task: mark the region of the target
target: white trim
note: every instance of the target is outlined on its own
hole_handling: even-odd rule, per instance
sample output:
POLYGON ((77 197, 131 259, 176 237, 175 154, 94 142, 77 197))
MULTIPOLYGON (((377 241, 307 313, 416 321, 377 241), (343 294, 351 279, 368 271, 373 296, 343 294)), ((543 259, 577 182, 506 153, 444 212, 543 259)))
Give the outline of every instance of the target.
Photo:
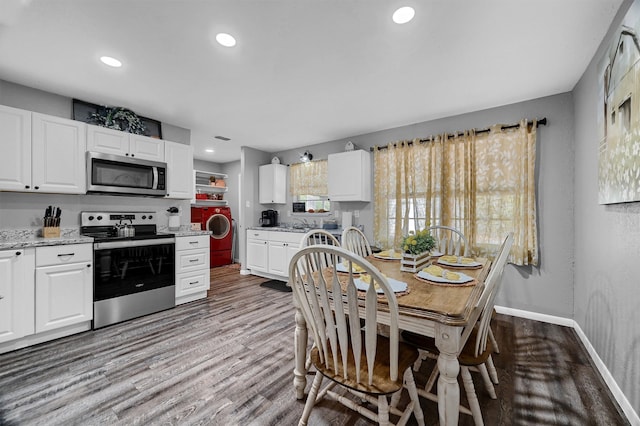
POLYGON ((533 312, 499 306, 496 305, 495 308, 498 313, 504 314, 516 317, 524 318, 547 323, 570 327, 574 328, 575 321, 572 319, 533 312))
POLYGON ((587 337, 577 322, 572 319, 543 314, 500 306, 495 306, 496 311, 499 313, 522 318, 569 327, 574 329, 604 380, 612 394, 632 426, 640 426, 640 418, 631 405, 606 366, 599 356, 587 337))

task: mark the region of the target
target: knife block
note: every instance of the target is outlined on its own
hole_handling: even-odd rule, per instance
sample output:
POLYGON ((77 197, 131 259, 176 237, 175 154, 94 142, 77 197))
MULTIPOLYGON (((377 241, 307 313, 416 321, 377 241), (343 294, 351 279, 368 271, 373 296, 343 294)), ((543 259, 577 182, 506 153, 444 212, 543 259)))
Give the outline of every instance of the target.
POLYGON ((60 236, 60 227, 43 227, 43 237, 46 238, 59 238, 60 236))

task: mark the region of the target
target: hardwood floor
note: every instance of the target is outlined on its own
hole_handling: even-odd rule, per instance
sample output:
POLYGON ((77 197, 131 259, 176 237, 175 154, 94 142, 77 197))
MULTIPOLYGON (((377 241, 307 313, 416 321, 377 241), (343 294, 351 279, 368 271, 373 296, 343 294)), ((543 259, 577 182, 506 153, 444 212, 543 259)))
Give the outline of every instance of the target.
MULTIPOLYGON (((293 357, 292 341, 294 325, 290 294, 258 286, 264 280, 251 276, 240 276, 236 268, 212 268, 212 288, 207 299, 123 323, 0 355, 0 424, 5 425, 156 425, 296 425, 305 402, 295 399, 292 383, 293 357)), ((622 425, 629 424, 618 412, 611 396, 572 329, 499 315, 494 323, 501 353, 494 358, 501 382, 496 388, 499 400, 490 400, 477 376, 473 375, 485 422, 489 425, 622 425)), ((338 404, 323 401, 312 412, 309 425, 366 425, 372 423, 338 404)), ((426 424, 438 424, 436 404, 422 400, 426 424)), ((425 363, 415 377, 419 385, 424 383, 432 365, 425 363)), ((471 416, 461 415, 460 425, 473 425, 471 416)))

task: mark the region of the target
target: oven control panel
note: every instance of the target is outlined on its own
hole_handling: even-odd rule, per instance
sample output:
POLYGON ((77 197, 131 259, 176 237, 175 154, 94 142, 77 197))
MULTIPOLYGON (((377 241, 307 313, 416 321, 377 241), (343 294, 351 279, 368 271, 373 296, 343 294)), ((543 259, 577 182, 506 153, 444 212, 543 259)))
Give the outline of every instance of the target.
POLYGON ((157 224, 156 216, 157 212, 81 212, 81 226, 113 226, 121 224, 138 225, 150 225, 157 224))

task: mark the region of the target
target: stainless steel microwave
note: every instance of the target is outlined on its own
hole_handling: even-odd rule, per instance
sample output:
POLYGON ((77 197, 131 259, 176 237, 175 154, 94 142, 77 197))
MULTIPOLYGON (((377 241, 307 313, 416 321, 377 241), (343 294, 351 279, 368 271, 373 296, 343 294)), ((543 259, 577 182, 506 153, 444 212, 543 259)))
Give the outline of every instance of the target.
POLYGON ((166 163, 152 161, 116 155, 87 151, 87 193, 106 193, 128 195, 165 196, 167 191, 167 167, 166 163))

